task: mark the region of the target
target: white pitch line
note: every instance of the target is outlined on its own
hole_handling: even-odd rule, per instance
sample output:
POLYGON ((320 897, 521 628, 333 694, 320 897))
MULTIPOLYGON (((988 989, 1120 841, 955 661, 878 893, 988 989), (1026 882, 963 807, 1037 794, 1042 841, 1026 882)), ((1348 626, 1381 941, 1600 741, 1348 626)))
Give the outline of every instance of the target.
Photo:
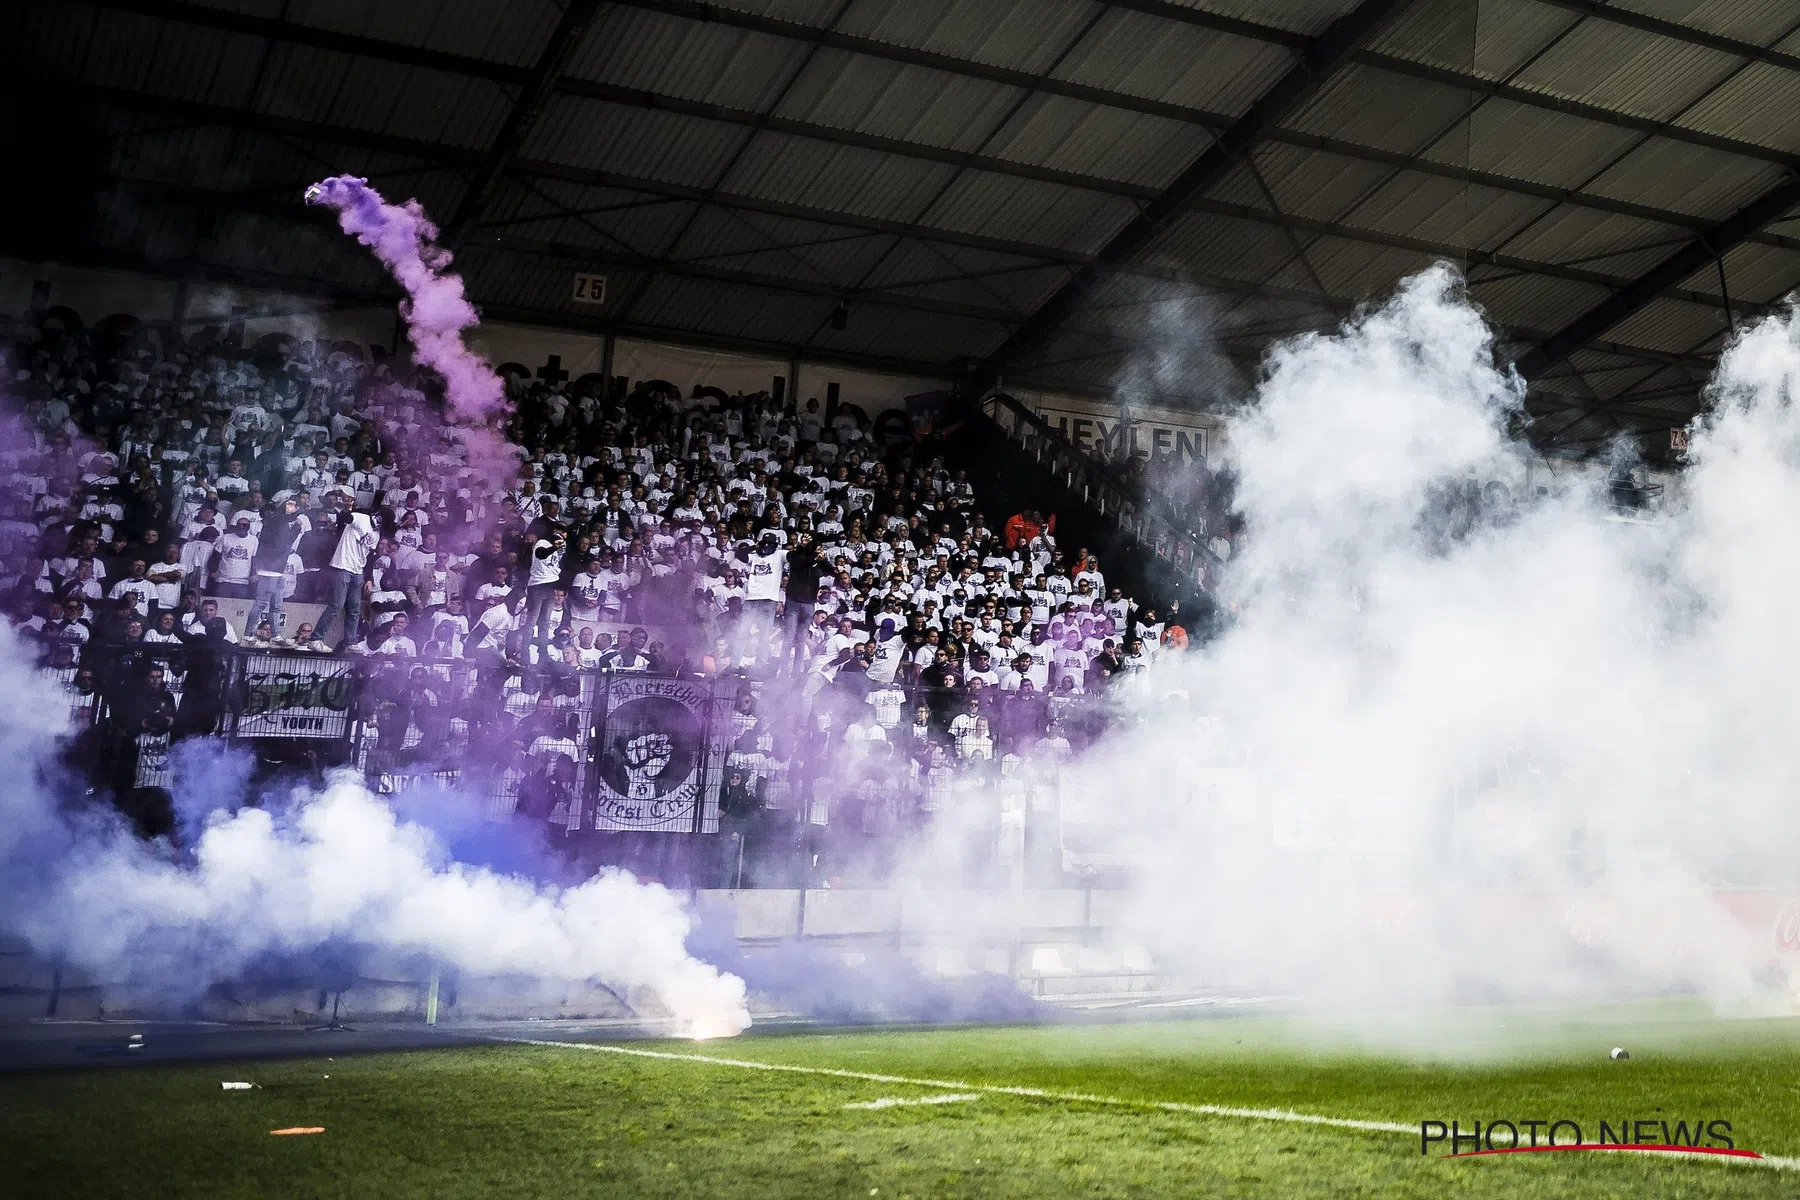
MULTIPOLYGON (((1324 1116, 1272 1108, 1256 1108, 1135 1099, 1014 1086, 989 1085, 728 1058, 715 1056, 657 1051, 619 1045, 519 1038, 496 1039, 513 1043, 745 1069, 849 1079, 971 1093, 1003 1095, 1075 1103, 1300 1124, 1374 1132, 1419 1135, 1418 1127, 1399 1123, 1324 1116)), ((1679 1156, 1690 1162, 1697 1159, 1789 1171, 1800 1170, 1800 1158, 1768 1155, 1756 1159, 1705 1155, 1679 1156)), ((973 1096, 955 1096, 913 1101, 896 1100, 846 1105, 850 1108, 892 1107, 899 1104, 944 1103, 973 1096)))
POLYGON ((1013 1086, 989 1085, 862 1072, 830 1068, 760 1062, 705 1055, 675 1053, 608 1044, 566 1042, 538 1039, 508 1038, 503 1040, 517 1043, 765 1071, 780 1072, 933 1088, 938 1090, 1014 1096, 1055 1101, 1306 1124, 1366 1131, 1418 1135, 1417 1127, 1397 1123, 1340 1118, 1275 1109, 1260 1109, 1123 1098, 1013 1086))
POLYGON ((885 1097, 872 1101, 847 1103, 843 1107, 850 1110, 878 1110, 895 1107, 912 1106, 927 1106, 976 1101, 980 1099, 980 1095, 973 1093, 954 1093, 920 1098, 907 1098, 885 1097))

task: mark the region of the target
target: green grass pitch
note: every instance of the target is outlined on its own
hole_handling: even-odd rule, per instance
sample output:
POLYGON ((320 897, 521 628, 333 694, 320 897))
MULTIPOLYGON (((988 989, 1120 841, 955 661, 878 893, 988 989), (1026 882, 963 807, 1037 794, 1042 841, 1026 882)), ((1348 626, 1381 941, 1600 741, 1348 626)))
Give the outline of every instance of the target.
POLYGON ((1285 1110, 1409 1126, 1427 1118, 1572 1117, 1590 1129, 1599 1119, 1728 1118, 1739 1147, 1800 1157, 1800 1021, 1718 1021, 1664 1006, 1554 1017, 1519 1011, 1473 1013, 1401 1053, 1264 1017, 1136 1024, 794 1034, 703 1043, 631 1043, 629 1049, 965 1084, 976 1091, 521 1043, 366 1056, 47 1073, 0 1078, 0 1197, 379 1197, 843 1197, 1258 1196, 1281 1197, 1800 1197, 1800 1170, 1642 1154, 1517 1155, 1455 1160, 1420 1157, 1418 1134, 1313 1125, 1154 1108, 1156 1102, 1285 1110), (323 1125, 322 1136, 270 1137, 272 1128, 323 1125), (881 1107, 846 1107, 948 1095, 975 1099, 881 1107), (978 1090, 985 1087, 1042 1088, 1046 1097, 978 1090), (225 1079, 255 1081, 251 1092, 222 1092, 225 1079), (1627 1063, 1606 1058, 1613 1043, 1631 1048, 1627 1063))

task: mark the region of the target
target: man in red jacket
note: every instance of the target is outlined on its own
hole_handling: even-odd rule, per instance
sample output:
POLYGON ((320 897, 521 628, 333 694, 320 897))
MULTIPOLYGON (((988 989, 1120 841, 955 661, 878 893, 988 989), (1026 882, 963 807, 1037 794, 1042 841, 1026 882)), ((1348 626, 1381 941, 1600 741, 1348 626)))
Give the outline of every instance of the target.
POLYGON ((1003 528, 1004 542, 1010 551, 1029 545, 1032 540, 1045 533, 1054 533, 1055 518, 1053 513, 1046 522, 1037 510, 1027 509, 1008 518, 1003 528))

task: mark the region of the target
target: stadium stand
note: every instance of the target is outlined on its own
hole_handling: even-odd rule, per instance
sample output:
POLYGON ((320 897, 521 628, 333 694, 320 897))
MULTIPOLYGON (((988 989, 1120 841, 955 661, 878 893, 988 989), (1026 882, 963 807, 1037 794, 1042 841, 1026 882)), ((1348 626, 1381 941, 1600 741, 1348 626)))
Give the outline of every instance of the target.
POLYGON ((493 816, 541 823, 559 837, 606 831, 599 855, 653 873, 743 884, 883 872, 885 833, 922 823, 974 790, 986 797, 977 871, 1022 868, 1015 775, 1046 767, 1104 727, 1108 691, 1189 642, 1179 599, 1163 606, 1121 583, 1146 584, 1142 563, 1197 542, 1115 467, 1089 459, 1006 397, 989 395, 953 428, 876 427, 855 407, 701 388, 506 377, 513 411, 504 433, 523 453, 513 487, 483 485, 436 414, 430 384, 346 347, 282 336, 188 341, 54 311, 5 329, 11 396, 0 586, 12 624, 65 680, 103 775, 149 832, 165 832, 169 744, 191 736, 224 735, 285 766, 357 765, 387 791, 433 779, 478 782, 493 816), (621 729, 621 678, 667 680, 658 696, 694 711, 693 750, 667 728, 621 729), (654 778, 692 752, 717 805, 656 808, 654 778), (1047 514, 1019 482, 1037 479, 1067 508, 1047 514), (727 834, 699 842, 632 836, 647 830, 727 834), (611 744, 627 776, 599 786, 611 744), (991 516, 983 501, 1021 506, 991 516))

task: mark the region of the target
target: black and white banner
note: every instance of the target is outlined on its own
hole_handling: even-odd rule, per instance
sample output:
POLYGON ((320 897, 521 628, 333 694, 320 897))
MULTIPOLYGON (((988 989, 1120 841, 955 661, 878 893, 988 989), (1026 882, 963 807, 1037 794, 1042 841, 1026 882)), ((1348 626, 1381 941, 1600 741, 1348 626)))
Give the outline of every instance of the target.
POLYGON ((599 733, 589 819, 581 826, 597 831, 707 832, 717 827, 716 781, 709 780, 708 762, 717 758, 708 747, 710 686, 690 680, 636 676, 613 676, 608 682, 604 722, 599 733))
POLYGON ((241 700, 235 732, 238 737, 339 738, 346 736, 356 687, 351 660, 310 655, 246 655, 241 700))

